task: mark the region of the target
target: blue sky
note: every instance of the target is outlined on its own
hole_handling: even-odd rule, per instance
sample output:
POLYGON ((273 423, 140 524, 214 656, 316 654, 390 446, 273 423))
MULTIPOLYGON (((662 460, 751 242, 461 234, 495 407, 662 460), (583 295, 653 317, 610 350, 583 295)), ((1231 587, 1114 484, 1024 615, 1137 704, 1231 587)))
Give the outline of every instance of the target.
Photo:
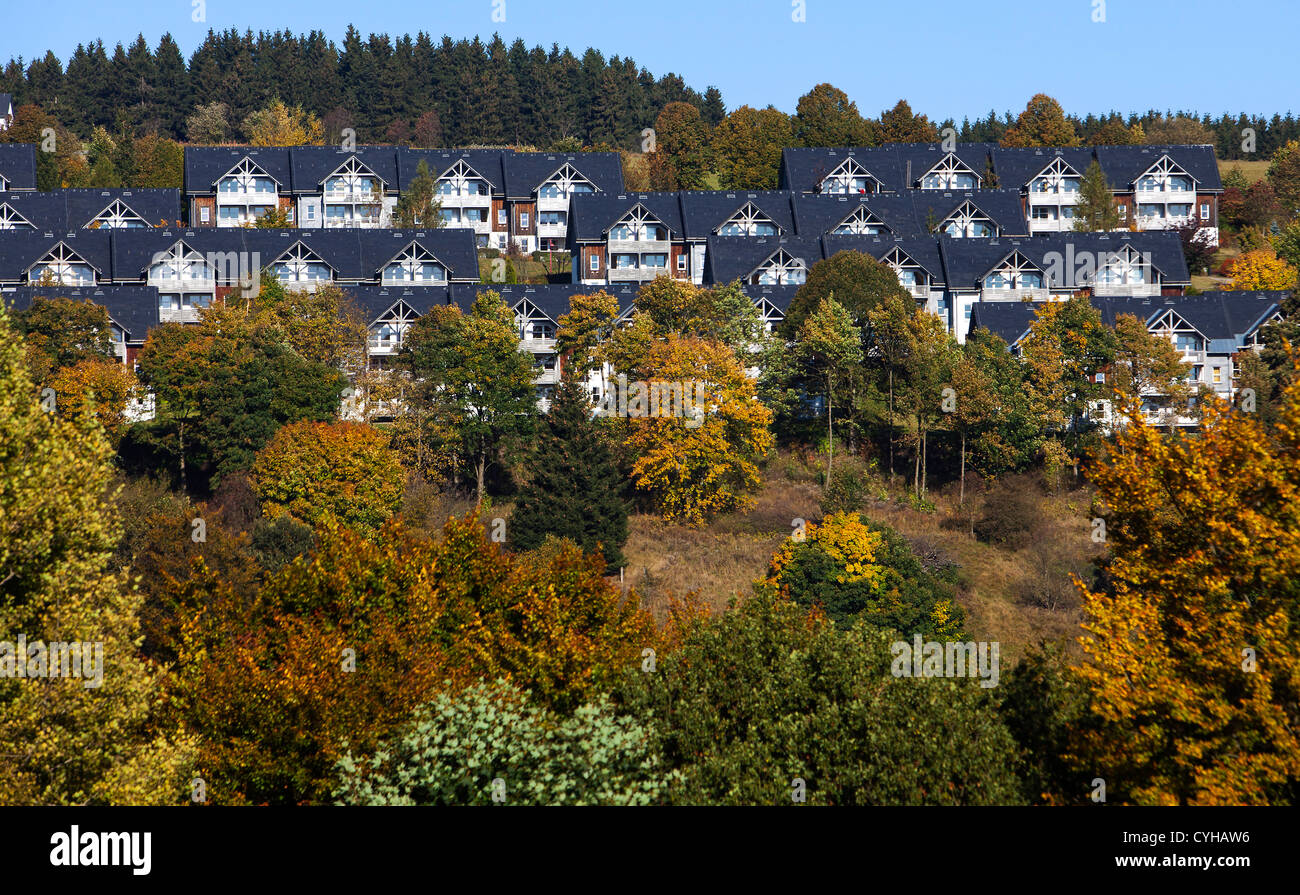
POLYGON ((101 37, 109 48, 143 33, 152 47, 162 33, 170 31, 187 57, 210 28, 321 30, 338 43, 350 22, 364 32, 449 34, 454 38, 501 33, 507 43, 520 36, 530 45, 558 43, 579 53, 590 45, 609 55, 630 56, 657 75, 674 70, 694 87, 719 86, 729 107, 770 104, 791 112, 800 94, 826 80, 845 90, 865 115, 874 116, 902 96, 935 119, 983 116, 990 109, 1019 111, 1034 92, 1048 92, 1071 113, 1191 108, 1204 112, 1298 113, 1295 37, 1300 31, 1300 3, 1290 0, 1104 0, 1105 22, 1093 23, 1094 0, 805 0, 806 22, 793 22, 793 0, 366 0, 206 0, 206 22, 192 22, 193 0, 60 0, 55 19, 43 3, 7 2, 0 37, 0 59, 41 55, 49 48, 65 61, 77 43, 101 37), (504 22, 492 19, 504 2, 504 22))

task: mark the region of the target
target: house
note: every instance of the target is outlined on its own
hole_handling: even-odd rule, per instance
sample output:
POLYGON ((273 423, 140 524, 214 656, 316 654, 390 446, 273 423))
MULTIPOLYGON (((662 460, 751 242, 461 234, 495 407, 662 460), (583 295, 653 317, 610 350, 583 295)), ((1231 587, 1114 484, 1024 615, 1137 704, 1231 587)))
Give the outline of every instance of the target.
POLYGON ((295 209, 294 219, 300 228, 389 227, 392 223, 392 213, 398 199, 399 181, 397 152, 393 146, 358 146, 349 150, 324 146, 300 146, 289 149, 291 179, 290 183, 295 209))
POLYGON ((1093 150, 1089 148, 1026 149, 995 147, 992 151, 993 168, 1001 185, 1017 190, 1022 199, 1030 233, 1072 231, 1082 178, 1094 160, 1093 150))
MULTIPOLYGON (((571 196, 596 193, 615 194, 625 192, 620 156, 613 152, 558 153, 527 152, 508 152, 503 154, 504 200, 509 228, 507 238, 524 252, 543 251, 551 252, 564 250, 567 240, 569 207, 571 196)), ((495 247, 505 248, 498 235, 495 247)))
POLYGON ((156 227, 176 224, 181 218, 180 191, 173 189, 66 189, 50 191, 14 191, 0 193, 0 230, 37 230, 60 231, 80 229, 120 229, 156 227))
POLYGON ((7 130, 14 118, 14 109, 11 95, 6 93, 0 93, 0 131, 7 130))
POLYGON ((82 230, 61 231, 13 230, 0 235, 0 287, 27 285, 47 285, 71 287, 87 287, 113 284, 111 264, 111 230, 82 230))
POLYGON ((36 175, 36 148, 34 144, 18 143, 0 143, 0 192, 36 190, 37 186, 36 175))
POLYGON ((617 194, 581 193, 572 195, 566 245, 572 256, 572 281, 584 285, 598 285, 649 282, 661 275, 686 280, 693 279, 690 267, 691 258, 679 194, 671 192, 617 194))
POLYGON ((184 192, 187 202, 189 224, 196 227, 240 227, 253 224, 263 215, 278 210, 296 224, 290 147, 207 146, 186 148, 184 156, 184 192))
POLYGON ((1122 219, 1133 222, 1139 230, 1157 230, 1180 226, 1192 219, 1199 221, 1200 229, 1214 245, 1218 245, 1218 202, 1223 190, 1213 146, 1103 146, 1096 149, 1096 157, 1115 195, 1122 219))
POLYGON ((477 248, 493 246, 504 248, 510 232, 508 212, 505 203, 503 150, 435 150, 402 148, 398 153, 399 186, 404 192, 417 175, 420 163, 424 163, 435 182, 434 193, 440 204, 444 226, 462 228, 473 231, 477 248))

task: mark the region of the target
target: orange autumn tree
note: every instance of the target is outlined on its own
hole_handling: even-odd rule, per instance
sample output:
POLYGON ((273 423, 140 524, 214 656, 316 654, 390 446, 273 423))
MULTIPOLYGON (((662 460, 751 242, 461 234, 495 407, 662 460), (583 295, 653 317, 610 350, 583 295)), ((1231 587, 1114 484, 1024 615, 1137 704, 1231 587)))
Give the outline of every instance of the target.
POLYGON ((1072 737, 1079 766, 1107 782, 1109 800, 1140 804, 1268 804, 1293 799, 1300 773, 1300 384, 1289 386, 1276 427, 1268 429, 1255 417, 1210 400, 1200 434, 1169 436, 1144 423, 1134 407, 1127 414, 1135 422, 1117 434, 1113 452, 1093 470, 1112 556, 1105 585, 1082 586, 1088 636, 1080 639, 1089 658, 1077 670, 1090 693, 1092 719, 1072 737))
POLYGON ((771 411, 758 400, 755 385, 730 347, 719 342, 671 333, 651 347, 640 371, 646 378, 645 390, 659 390, 659 401, 642 393, 641 411, 637 409, 637 385, 629 386, 629 433, 626 443, 636 456, 631 471, 636 486, 649 497, 664 519, 700 526, 717 514, 749 508, 761 480, 758 463, 772 447, 771 411), (664 389, 683 398, 685 413, 671 416, 664 389))
POLYGON ((1230 269, 1232 280, 1228 288, 1235 290, 1282 290, 1294 288, 1297 282, 1297 270, 1270 249, 1259 249, 1241 254, 1232 263, 1230 269))
POLYGON ((56 394, 56 405, 62 413, 75 420, 88 412, 102 425, 111 444, 118 444, 128 423, 127 412, 129 401, 137 395, 139 385, 134 373, 123 364, 114 360, 87 359, 59 370, 50 383, 56 394))
POLYGON ((567 712, 607 690, 615 676, 640 663, 642 649, 659 647, 652 619, 604 579, 602 565, 569 545, 543 556, 514 557, 487 539, 483 523, 472 517, 449 520, 439 541, 416 538, 392 522, 376 542, 326 523, 317 552, 294 561, 268 580, 251 602, 199 563, 177 599, 189 609, 182 631, 172 707, 202 743, 193 774, 205 780, 210 802, 291 804, 326 801, 336 781, 336 762, 344 753, 369 754, 437 692, 500 677, 529 692, 536 703, 567 712))

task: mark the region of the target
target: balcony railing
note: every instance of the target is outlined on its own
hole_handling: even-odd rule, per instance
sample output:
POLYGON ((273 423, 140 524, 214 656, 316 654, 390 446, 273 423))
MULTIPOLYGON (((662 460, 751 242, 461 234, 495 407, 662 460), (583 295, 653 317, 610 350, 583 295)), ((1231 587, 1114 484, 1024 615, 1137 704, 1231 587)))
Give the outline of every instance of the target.
POLYGON ((1120 297, 1125 296, 1160 296, 1162 287, 1157 283, 1131 284, 1117 284, 1097 283, 1094 288, 1095 295, 1102 296, 1120 297))
POLYGON ((668 254, 671 243, 667 240, 627 240, 610 238, 606 249, 612 254, 626 253, 630 254, 653 253, 668 254))
POLYGON ((184 323, 195 323, 199 322, 199 308, 195 307, 182 308, 159 309, 159 319, 161 323, 175 322, 184 323))
POLYGON ((1046 301, 1051 299, 1051 291, 1046 288, 1014 289, 981 289, 980 301, 1001 301, 1005 302, 1028 301, 1046 301))
POLYGON ((610 268, 608 272, 608 281, 613 282, 644 282, 653 281, 657 276, 668 274, 668 267, 659 267, 619 268, 610 268))

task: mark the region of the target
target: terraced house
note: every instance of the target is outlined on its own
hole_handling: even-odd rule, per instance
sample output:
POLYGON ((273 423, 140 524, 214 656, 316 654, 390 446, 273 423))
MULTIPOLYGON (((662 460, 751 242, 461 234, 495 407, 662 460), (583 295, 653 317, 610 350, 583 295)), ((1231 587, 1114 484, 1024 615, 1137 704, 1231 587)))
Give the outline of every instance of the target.
POLYGON ((0 230, 38 230, 59 232, 80 229, 135 229, 176 225, 181 219, 180 192, 174 189, 141 189, 68 189, 49 191, 18 191, 0 192, 0 230))

